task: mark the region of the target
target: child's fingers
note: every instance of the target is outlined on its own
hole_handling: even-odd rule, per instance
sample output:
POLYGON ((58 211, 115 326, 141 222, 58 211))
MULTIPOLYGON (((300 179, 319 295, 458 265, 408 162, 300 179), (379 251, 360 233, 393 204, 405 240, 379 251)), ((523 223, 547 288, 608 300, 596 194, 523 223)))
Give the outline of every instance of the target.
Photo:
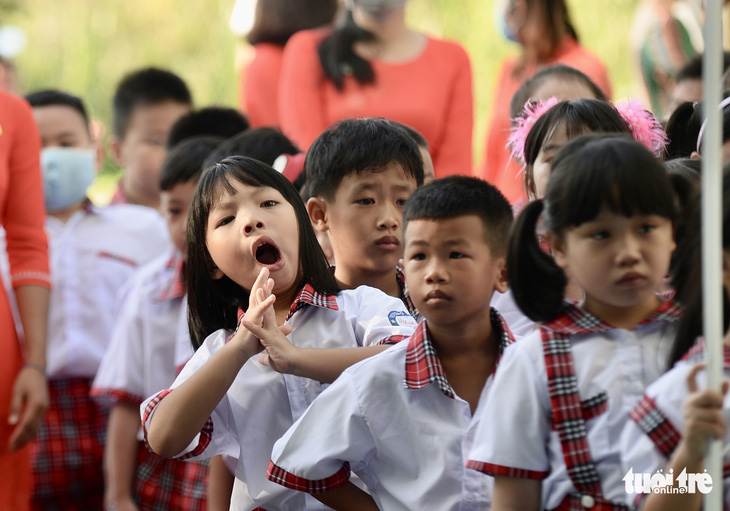
POLYGON ((250 300, 250 302, 255 300, 258 297, 258 290, 264 288, 269 277, 269 272, 268 268, 264 267, 259 273, 250 291, 250 295, 254 300, 250 300))
POLYGON ((709 389, 704 389, 706 390, 692 393, 687 399, 687 404, 698 409, 710 409, 721 408, 723 403, 723 396, 719 392, 709 389))
POLYGON ((279 328, 282 334, 286 336, 290 334, 293 330, 293 326, 289 324, 284 324, 280 326, 279 327, 279 328))
POLYGON ((697 392, 698 388, 696 381, 696 374, 706 366, 705 362, 695 364, 687 375, 686 380, 689 393, 693 393, 697 392))
POLYGON ((259 354, 258 361, 261 365, 268 366, 266 367, 270 366, 270 358, 267 352, 263 350, 263 352, 259 354))

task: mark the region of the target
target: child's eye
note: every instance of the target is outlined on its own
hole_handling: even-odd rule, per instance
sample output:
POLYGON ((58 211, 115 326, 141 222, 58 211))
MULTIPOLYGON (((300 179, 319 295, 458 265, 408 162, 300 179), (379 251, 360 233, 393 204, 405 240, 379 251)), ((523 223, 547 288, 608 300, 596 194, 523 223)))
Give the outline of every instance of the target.
POLYGON ((274 206, 278 204, 278 202, 274 200, 268 200, 261 203, 260 207, 265 208, 269 208, 274 206))
POLYGON ((165 140, 156 138, 148 138, 144 140, 147 144, 155 146, 164 146, 165 144, 165 140))
POLYGON ((396 201, 396 205, 400 206, 404 206, 406 202, 407 199, 400 199, 396 201))
POLYGON ((220 220, 216 226, 217 227, 225 226, 226 225, 230 223, 234 220, 234 217, 233 216, 229 216, 220 220))
POLYGON ((426 258, 425 254, 421 253, 418 253, 413 255, 409 258, 412 260, 419 261, 425 260, 426 258))
POLYGON ((371 205, 375 204, 375 200, 371 198, 364 198, 355 201, 356 204, 365 205, 371 205))
POLYGON ((590 238, 591 238, 595 240, 602 240, 606 239, 610 237, 610 233, 607 231, 597 231, 590 234, 590 238))
POLYGON ((455 259, 460 259, 464 257, 464 254, 460 252, 451 252, 450 254, 450 258, 455 259))
POLYGON ((639 233, 643 234, 647 234, 651 232, 656 229, 656 226, 652 224, 645 224, 639 227, 639 233))
POLYGON ((181 214, 182 211, 179 209, 168 209, 168 215, 171 216, 175 216, 181 214))

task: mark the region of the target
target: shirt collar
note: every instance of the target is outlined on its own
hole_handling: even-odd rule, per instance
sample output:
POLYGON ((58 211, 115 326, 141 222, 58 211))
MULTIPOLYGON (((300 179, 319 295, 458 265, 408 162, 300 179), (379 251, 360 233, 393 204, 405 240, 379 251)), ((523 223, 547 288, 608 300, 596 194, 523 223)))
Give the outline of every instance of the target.
MULTIPOLYGON (((704 361, 706 358, 706 342, 705 338, 698 338, 695 343, 681 359, 690 363, 693 364, 704 361)), ((723 361, 725 367, 730 367, 730 346, 723 344, 723 361)))
POLYGON ((396 264, 396 279, 401 292, 402 301, 413 318, 417 321, 420 319, 420 313, 418 309, 415 305, 409 293, 405 279, 405 275, 403 269, 400 264, 396 264))
MULTIPOLYGON (((603 321, 573 302, 565 300, 561 311, 557 317, 542 326, 557 333, 572 335, 602 332, 618 328, 608 323, 603 321)), ((650 316, 639 322, 637 326, 646 324, 677 321, 682 316, 682 309, 671 299, 663 302, 650 316)))
MULTIPOLYGON (((426 320, 424 318, 419 324, 414 334, 408 342, 406 355, 404 385, 407 389, 415 390, 424 388, 431 384, 436 384, 444 395, 451 398, 455 397, 454 391, 449 384, 429 334, 426 320)), ((506 323, 496 309, 490 308, 490 319, 494 333, 499 334, 498 361, 507 345, 514 343, 514 338, 506 323)))
MULTIPOLYGON (((298 311, 305 306, 310 305, 332 310, 339 310, 336 300, 336 295, 324 294, 317 292, 311 284, 307 283, 299 292, 292 303, 288 314, 286 320, 288 320, 298 311)), ((246 313, 239 307, 237 316, 239 324, 241 319, 246 313)))
POLYGON ((176 250, 172 255, 166 266, 166 270, 172 270, 170 277, 158 299, 159 302, 169 301, 176 299, 181 299, 185 296, 184 285, 184 280, 185 262, 182 254, 176 250))

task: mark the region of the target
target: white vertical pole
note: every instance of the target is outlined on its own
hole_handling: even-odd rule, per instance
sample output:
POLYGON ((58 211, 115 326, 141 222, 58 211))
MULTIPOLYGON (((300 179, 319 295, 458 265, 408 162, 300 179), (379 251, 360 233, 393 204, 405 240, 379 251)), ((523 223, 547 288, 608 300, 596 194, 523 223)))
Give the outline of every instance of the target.
MULTIPOLYGON (((702 256, 703 278, 703 320, 707 351, 708 388, 721 389, 723 358, 723 330, 722 245, 722 162, 721 154, 722 138, 722 111, 717 108, 721 101, 722 57, 722 0, 706 0, 706 14, 704 32, 705 45, 703 63, 704 109, 707 122, 702 142, 702 256)), ((723 501, 722 440, 712 440, 705 461, 705 467, 713 482, 713 490, 704 497, 704 511, 723 511, 723 501)))

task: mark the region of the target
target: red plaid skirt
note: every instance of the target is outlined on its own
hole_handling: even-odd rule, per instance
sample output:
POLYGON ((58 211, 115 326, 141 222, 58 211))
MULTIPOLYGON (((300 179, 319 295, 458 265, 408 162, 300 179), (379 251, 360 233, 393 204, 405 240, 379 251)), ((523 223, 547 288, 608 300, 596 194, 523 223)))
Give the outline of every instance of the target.
POLYGON ((161 458, 152 453, 141 443, 137 461, 137 469, 134 492, 135 499, 141 511, 205 511, 207 502, 208 461, 196 462, 172 460, 161 458))
POLYGON ((49 380, 50 406, 36 439, 31 445, 33 478, 32 501, 33 510, 58 511, 103 509, 104 485, 102 463, 108 413, 88 396, 92 379, 80 378, 49 380))

